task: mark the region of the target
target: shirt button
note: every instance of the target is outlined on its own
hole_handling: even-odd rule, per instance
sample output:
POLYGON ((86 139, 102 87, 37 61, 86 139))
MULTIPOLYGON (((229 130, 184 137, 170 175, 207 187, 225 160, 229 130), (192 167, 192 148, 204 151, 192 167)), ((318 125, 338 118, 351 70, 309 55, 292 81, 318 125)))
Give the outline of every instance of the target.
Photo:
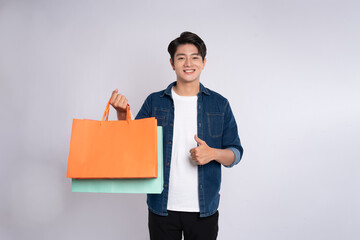
POLYGON ((200 189, 202 189, 202 185, 200 185, 200 189))
POLYGON ((167 162, 166 165, 169 166, 169 162, 167 162))
POLYGON ((170 123, 170 126, 173 127, 173 125, 174 124, 170 123))
POLYGON ((167 143, 170 145, 173 143, 170 141, 167 143))
POLYGON ((201 123, 199 123, 199 127, 201 127, 201 123))
POLYGON ((167 184, 164 184, 164 187, 167 188, 167 184))

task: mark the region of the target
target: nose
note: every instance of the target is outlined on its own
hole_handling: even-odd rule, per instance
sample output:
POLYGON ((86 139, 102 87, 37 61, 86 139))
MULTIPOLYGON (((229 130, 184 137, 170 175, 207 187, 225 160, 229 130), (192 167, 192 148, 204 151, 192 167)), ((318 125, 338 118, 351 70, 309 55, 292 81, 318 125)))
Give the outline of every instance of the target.
POLYGON ((185 63, 185 65, 186 67, 191 66, 191 59, 190 58, 186 58, 185 63))

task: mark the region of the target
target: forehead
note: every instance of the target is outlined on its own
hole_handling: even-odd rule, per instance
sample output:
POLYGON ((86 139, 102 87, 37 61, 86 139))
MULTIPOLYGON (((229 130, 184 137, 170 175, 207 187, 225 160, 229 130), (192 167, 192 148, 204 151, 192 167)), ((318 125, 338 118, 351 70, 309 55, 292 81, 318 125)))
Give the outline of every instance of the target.
POLYGON ((198 55, 199 51, 198 48, 193 44, 182 44, 178 46, 177 49, 175 53, 175 55, 182 54, 192 54, 197 53, 198 55))

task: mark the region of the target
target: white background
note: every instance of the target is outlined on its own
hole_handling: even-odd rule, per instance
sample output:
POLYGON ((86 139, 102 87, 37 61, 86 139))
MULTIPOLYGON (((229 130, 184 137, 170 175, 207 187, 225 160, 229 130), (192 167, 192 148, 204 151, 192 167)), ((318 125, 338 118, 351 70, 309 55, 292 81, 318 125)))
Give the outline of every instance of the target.
MULTIPOLYGON (((148 239, 146 195, 71 193, 70 180, 65 177, 70 138, 72 118, 100 119, 111 92, 118 87, 128 98, 135 115, 149 93, 163 89, 176 78, 170 66, 167 50, 168 43, 186 30, 196 32, 208 46, 207 65, 201 77, 202 84, 228 97, 238 124, 240 136, 245 150, 243 160, 233 169, 224 169, 221 193, 219 239, 270 240, 301 240, 305 239, 328 240, 342 239, 351 240, 360 239, 360 176, 359 136, 360 132, 360 46, 360 1, 281 0, 233 1, 97 1, 93 0, 73 1, 37 0, 33 1, 1 0, 0 5, 0 104, 1 108, 0 177, 0 239, 148 239)), ((113 109, 109 118, 115 119, 116 115, 113 109)))

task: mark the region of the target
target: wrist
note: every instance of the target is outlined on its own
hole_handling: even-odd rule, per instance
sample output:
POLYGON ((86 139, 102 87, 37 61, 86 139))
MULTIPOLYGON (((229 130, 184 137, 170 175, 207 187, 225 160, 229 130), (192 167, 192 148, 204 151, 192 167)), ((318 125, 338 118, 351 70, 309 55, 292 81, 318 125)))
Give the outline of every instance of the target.
POLYGON ((118 120, 125 120, 126 118, 126 111, 123 111, 117 110, 117 114, 118 120))
POLYGON ((211 149, 213 150, 212 153, 213 151, 212 156, 212 160, 218 160, 219 156, 219 152, 218 149, 214 148, 211 149))

